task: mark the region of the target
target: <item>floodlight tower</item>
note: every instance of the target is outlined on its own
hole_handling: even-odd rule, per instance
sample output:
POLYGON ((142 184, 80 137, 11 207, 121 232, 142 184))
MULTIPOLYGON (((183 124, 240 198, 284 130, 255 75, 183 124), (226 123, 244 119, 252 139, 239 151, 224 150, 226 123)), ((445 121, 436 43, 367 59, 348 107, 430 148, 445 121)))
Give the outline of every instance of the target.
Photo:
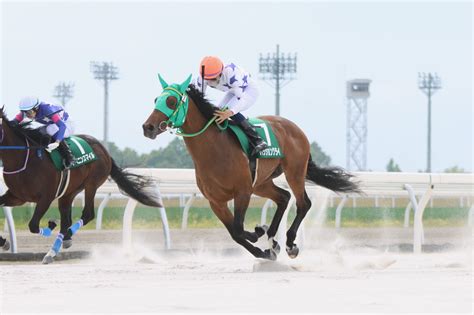
POLYGON ((61 105, 65 108, 67 102, 73 97, 73 93, 74 83, 69 83, 61 82, 55 87, 53 97, 54 97, 60 100, 61 105))
POLYGON ((346 143, 346 168, 349 170, 353 170, 353 164, 357 168, 354 170, 363 171, 367 170, 367 100, 370 96, 369 87, 371 80, 365 79, 356 79, 347 81, 347 120, 346 143))
POLYGON ((265 58, 260 53, 259 64, 259 72, 262 76, 261 78, 275 88, 276 106, 275 115, 280 116, 280 89, 295 78, 297 70, 297 56, 295 53, 292 57, 290 54, 285 55, 279 52, 279 44, 276 47, 276 52, 271 56, 269 52, 265 58))
POLYGON ((104 85, 104 139, 103 139, 105 147, 108 149, 108 114, 109 82, 113 80, 118 80, 118 70, 116 66, 114 66, 112 62, 96 62, 92 61, 90 64, 91 70, 94 74, 94 78, 98 80, 102 80, 104 85))
POLYGON ((430 73, 418 73, 418 88, 423 91, 427 95, 428 99, 428 120, 427 143, 427 167, 426 172, 431 172, 431 98, 434 93, 441 88, 441 80, 436 73, 434 75, 430 73))

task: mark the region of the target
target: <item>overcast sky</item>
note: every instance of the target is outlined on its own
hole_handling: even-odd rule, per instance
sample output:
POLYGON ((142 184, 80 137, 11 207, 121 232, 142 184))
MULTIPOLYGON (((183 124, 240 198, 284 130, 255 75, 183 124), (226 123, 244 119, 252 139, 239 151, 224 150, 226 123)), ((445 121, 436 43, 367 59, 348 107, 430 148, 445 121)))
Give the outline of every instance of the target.
MULTIPOLYGON (((337 165, 346 166, 346 106, 345 81, 356 78, 371 78, 371 96, 368 101, 368 169, 383 171, 390 158, 394 158, 404 172, 426 169, 427 98, 417 87, 417 72, 438 72, 444 87, 433 97, 432 118, 432 169, 437 172, 456 165, 472 171, 473 160, 472 53, 472 6, 471 2, 326 2, 230 2, 98 1, 83 2, 73 1, 35 2, 1 1, 1 88, 0 99, 11 116, 17 111, 18 100, 24 95, 36 95, 45 100, 54 100, 51 96, 55 85, 60 81, 75 82, 75 95, 67 108, 76 125, 76 133, 85 133, 103 139, 103 90, 101 84, 93 79, 89 66, 91 60, 112 61, 118 66, 120 79, 110 85, 110 140, 122 148, 129 147, 141 153, 166 145, 174 136, 167 134, 151 141, 143 136, 141 126, 153 109, 153 100, 161 91, 157 77, 158 71, 170 82, 183 81, 188 74, 197 72, 200 59, 206 55, 218 55, 226 62, 235 62, 258 78, 258 58, 260 53, 274 52, 277 42, 282 52, 296 52, 298 56, 298 78, 283 88, 281 99, 281 115, 293 121, 303 129, 311 141, 317 141, 337 165)), ((274 114, 274 89, 259 79, 261 93, 258 102, 246 113, 251 116, 274 114)), ((211 99, 218 101, 222 94, 212 92, 211 99)))

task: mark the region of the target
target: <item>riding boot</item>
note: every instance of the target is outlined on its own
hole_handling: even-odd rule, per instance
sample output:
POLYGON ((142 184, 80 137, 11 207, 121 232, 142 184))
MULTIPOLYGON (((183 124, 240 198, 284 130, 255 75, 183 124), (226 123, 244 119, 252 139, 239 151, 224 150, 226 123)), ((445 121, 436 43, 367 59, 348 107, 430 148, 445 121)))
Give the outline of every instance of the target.
POLYGON ((251 155, 252 156, 256 155, 259 152, 268 148, 268 146, 266 142, 260 137, 254 128, 249 122, 247 119, 240 121, 239 124, 240 126, 246 135, 250 143, 253 148, 251 155))
POLYGON ((72 153, 69 147, 65 141, 63 139, 60 143, 58 148, 59 152, 63 158, 63 164, 65 168, 65 169, 69 169, 72 165, 74 161, 74 158, 72 153))

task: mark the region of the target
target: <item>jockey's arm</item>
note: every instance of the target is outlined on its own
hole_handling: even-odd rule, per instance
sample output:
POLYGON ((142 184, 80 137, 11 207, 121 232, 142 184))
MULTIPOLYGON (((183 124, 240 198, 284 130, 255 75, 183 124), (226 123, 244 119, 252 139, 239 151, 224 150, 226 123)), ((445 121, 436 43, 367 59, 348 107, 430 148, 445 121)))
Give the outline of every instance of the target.
POLYGON ((55 114, 51 116, 51 120, 56 124, 59 129, 55 135, 55 141, 58 142, 62 141, 64 139, 64 135, 66 130, 66 125, 57 112, 55 114))
POLYGON ((19 122, 23 121, 24 117, 24 114, 21 112, 19 113, 15 116, 14 121, 16 121, 17 123, 21 123, 19 122))

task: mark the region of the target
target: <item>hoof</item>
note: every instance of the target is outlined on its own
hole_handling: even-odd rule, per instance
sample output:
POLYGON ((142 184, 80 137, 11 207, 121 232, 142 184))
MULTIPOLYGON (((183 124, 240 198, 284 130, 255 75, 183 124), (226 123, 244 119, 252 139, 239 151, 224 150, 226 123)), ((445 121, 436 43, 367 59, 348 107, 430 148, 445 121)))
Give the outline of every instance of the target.
POLYGON ((54 259, 52 256, 48 255, 47 255, 43 258, 42 263, 43 264, 48 264, 53 263, 54 259))
POLYGON ((42 264, 49 264, 53 262, 54 260, 54 258, 57 254, 54 250, 50 249, 43 259, 42 262, 42 264))
POLYGON ((72 245, 72 239, 68 239, 70 240, 64 240, 62 246, 65 249, 67 249, 71 247, 72 245))
POLYGON ((277 253, 272 249, 266 249, 264 252, 264 256, 263 258, 273 261, 276 261, 277 257, 277 253))
POLYGON ((297 257, 299 253, 299 249, 296 244, 293 244, 293 246, 291 248, 287 246, 286 249, 288 256, 293 259, 297 257))
POLYGON ((52 220, 52 219, 48 221, 48 228, 52 231, 54 230, 57 225, 56 220, 52 220))
POLYGON ((272 248, 275 253, 278 254, 280 253, 280 248, 281 250, 280 246, 277 241, 273 240, 271 241, 273 241, 272 244, 272 248))
POLYGON ((5 242, 3 246, 2 245, 2 249, 5 251, 8 251, 10 248, 10 244, 8 240, 5 240, 5 242))
POLYGON ((268 226, 266 225, 257 225, 254 230, 255 230, 255 232, 259 238, 263 236, 267 231, 268 230, 268 226))

